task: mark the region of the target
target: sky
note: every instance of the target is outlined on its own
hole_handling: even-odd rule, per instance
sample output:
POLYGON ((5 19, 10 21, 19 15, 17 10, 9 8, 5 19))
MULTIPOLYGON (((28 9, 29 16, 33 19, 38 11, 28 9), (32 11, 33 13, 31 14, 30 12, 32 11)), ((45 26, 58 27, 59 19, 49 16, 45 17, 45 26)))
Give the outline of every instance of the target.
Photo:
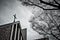
POLYGON ((32 15, 33 15, 32 12, 32 8, 30 7, 26 7, 21 4, 22 3, 16 0, 0 0, 0 25, 8 24, 9 23, 13 22, 14 19, 13 16, 15 13, 17 18, 16 21, 20 21, 20 22, 22 29, 25 28, 27 28, 27 40, 32 40, 37 39, 43 37, 41 36, 30 27, 30 25, 29 20, 32 15))

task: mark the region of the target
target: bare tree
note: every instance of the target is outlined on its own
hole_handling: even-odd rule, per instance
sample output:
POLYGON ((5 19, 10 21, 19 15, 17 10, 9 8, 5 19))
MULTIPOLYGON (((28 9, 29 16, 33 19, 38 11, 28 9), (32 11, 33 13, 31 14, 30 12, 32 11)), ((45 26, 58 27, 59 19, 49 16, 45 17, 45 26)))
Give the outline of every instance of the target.
MULTIPOLYGON (((31 22, 32 28, 33 30, 35 30, 37 33, 39 33, 40 35, 44 35, 44 36, 52 36, 58 40, 60 40, 60 28, 57 27, 60 27, 57 22, 57 20, 55 20, 53 17, 54 17, 54 15, 52 15, 50 13, 45 13, 45 12, 40 14, 40 15, 34 16, 32 18, 30 21, 31 22)), ((55 16, 57 19, 58 17, 55 16)), ((52 12, 51 12, 52 13, 52 12)), ((56 15, 56 14, 55 15, 56 15)), ((60 20, 60 19, 59 20, 60 20)))
POLYGON ((37 1, 33 0, 19 0, 23 2, 23 4, 27 5, 36 6, 43 9, 44 10, 60 10, 60 1, 58 0, 35 0, 37 1), (53 8, 49 9, 51 8, 46 9, 42 6, 41 7, 41 3, 43 5, 47 5, 46 6, 48 5, 53 8), (47 2, 46 3, 46 1, 47 1, 47 2), (37 2, 37 3, 36 4, 36 2, 37 2))
POLYGON ((51 35, 58 40, 60 40, 60 24, 57 23, 59 22, 56 22, 60 20, 59 18, 60 18, 60 14, 59 16, 56 11, 58 10, 59 12, 60 8, 60 0, 23 0, 24 1, 21 0, 19 1, 22 1, 22 4, 28 6, 35 6, 40 8, 44 10, 44 12, 36 16, 32 17, 32 20, 30 21, 32 25, 33 30, 34 30, 40 34, 46 36, 44 35, 50 36, 51 35), (49 11, 49 12, 48 13, 48 11, 49 11), (46 12, 47 12, 47 13, 46 14, 46 12), (54 12, 54 13, 53 14, 53 12, 54 12), (57 17, 57 20, 56 19, 57 17), (58 19, 59 19, 59 20, 58 20, 58 19))

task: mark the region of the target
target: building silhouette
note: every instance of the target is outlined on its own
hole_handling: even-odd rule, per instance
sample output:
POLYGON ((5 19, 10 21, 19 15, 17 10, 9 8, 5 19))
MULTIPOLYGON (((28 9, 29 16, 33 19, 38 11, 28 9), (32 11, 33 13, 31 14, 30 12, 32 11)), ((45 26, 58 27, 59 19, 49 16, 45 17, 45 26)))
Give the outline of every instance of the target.
POLYGON ((4 25, 0 25, 0 40, 27 40, 27 29, 21 29, 20 22, 18 20, 17 22, 9 23, 4 25))

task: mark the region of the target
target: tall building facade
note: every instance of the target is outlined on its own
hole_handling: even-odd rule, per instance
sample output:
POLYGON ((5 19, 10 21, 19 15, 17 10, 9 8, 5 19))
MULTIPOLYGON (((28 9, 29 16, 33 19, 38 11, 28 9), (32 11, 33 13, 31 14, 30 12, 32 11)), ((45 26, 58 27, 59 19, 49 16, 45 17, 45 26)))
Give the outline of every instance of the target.
POLYGON ((21 29, 20 22, 18 21, 16 22, 15 22, 3 25, 0 25, 0 40, 27 40, 27 29, 21 29))

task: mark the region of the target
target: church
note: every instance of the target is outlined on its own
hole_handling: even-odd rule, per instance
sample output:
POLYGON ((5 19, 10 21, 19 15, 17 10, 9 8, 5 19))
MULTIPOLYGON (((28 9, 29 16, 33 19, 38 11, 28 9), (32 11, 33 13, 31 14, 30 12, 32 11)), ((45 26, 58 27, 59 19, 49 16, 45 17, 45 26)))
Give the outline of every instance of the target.
POLYGON ((21 29, 20 22, 18 21, 16 22, 14 22, 3 25, 0 25, 0 40, 27 40, 27 29, 21 29))

